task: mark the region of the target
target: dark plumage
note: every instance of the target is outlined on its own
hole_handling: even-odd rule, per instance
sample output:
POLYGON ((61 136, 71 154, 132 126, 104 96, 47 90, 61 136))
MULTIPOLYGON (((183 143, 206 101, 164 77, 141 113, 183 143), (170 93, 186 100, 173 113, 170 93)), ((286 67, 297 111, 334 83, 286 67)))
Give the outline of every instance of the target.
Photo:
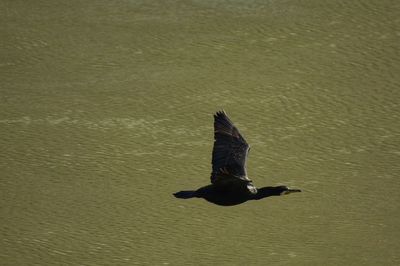
POLYGON ((290 189, 285 186, 269 187, 265 187, 257 189, 247 175, 246 163, 250 147, 239 131, 228 117, 224 111, 219 111, 214 116, 214 145, 212 155, 212 163, 211 184, 200 188, 194 191, 181 191, 173 194, 175 197, 184 199, 196 197, 205 199, 210 202, 220 205, 226 206, 239 204, 249 200, 257 200, 271 196, 285 195, 294 192, 302 191, 298 189, 290 189))

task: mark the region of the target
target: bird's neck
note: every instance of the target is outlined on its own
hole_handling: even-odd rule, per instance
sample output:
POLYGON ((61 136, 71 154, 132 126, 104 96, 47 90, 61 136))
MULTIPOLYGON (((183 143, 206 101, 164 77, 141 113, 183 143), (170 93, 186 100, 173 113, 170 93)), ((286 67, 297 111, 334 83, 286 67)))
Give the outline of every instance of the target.
POLYGON ((258 189, 256 194, 254 195, 254 199, 258 200, 266 197, 274 196, 278 196, 281 194, 281 190, 277 187, 263 187, 258 189))

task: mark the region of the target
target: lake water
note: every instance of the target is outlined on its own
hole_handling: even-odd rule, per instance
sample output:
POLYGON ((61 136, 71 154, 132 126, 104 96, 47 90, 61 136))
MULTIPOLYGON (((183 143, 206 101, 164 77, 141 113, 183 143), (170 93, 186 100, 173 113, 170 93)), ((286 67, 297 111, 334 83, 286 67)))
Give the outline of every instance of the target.
POLYGON ((375 1, 265 0, 117 1, 4 1, 0 3, 1 36, 0 89, 0 170, 0 260, 3 265, 400 265, 400 106, 400 2, 392 0, 375 1), (249 175, 257 186, 283 184, 302 189, 302 193, 250 202, 231 207, 216 206, 201 199, 179 200, 171 195, 178 191, 198 188, 209 183, 213 130, 213 112, 224 108, 252 147, 248 164, 249 175))

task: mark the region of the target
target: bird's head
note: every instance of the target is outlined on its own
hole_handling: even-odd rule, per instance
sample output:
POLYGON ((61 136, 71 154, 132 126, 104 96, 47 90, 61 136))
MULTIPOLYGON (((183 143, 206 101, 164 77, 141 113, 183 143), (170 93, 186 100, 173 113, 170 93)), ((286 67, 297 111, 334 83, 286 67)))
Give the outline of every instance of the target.
POLYGON ((278 191, 279 195, 285 195, 295 192, 301 192, 301 190, 299 189, 293 189, 289 188, 286 186, 277 186, 279 187, 275 187, 277 193, 278 191))
POLYGON ((264 187, 260 188, 254 198, 256 199, 260 199, 265 197, 274 196, 286 195, 295 192, 301 192, 301 190, 299 189, 293 189, 289 188, 286 186, 278 186, 274 187, 264 187))

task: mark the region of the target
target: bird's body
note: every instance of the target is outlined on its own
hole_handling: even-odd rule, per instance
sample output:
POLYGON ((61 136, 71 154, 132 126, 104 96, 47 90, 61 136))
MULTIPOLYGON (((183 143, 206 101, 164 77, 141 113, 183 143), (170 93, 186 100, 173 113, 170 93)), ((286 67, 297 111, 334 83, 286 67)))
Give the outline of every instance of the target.
POLYGON ((285 186, 269 187, 265 187, 258 189, 253 185, 252 181, 247 175, 246 163, 250 147, 239 131, 228 117, 224 111, 219 111, 214 116, 214 143, 212 155, 212 163, 211 184, 200 188, 195 191, 181 191, 174 194, 176 198, 191 198, 195 197, 202 198, 219 205, 229 206, 239 204, 249 200, 256 200, 270 196, 288 194, 292 192, 301 192, 297 189, 290 189, 285 186))

